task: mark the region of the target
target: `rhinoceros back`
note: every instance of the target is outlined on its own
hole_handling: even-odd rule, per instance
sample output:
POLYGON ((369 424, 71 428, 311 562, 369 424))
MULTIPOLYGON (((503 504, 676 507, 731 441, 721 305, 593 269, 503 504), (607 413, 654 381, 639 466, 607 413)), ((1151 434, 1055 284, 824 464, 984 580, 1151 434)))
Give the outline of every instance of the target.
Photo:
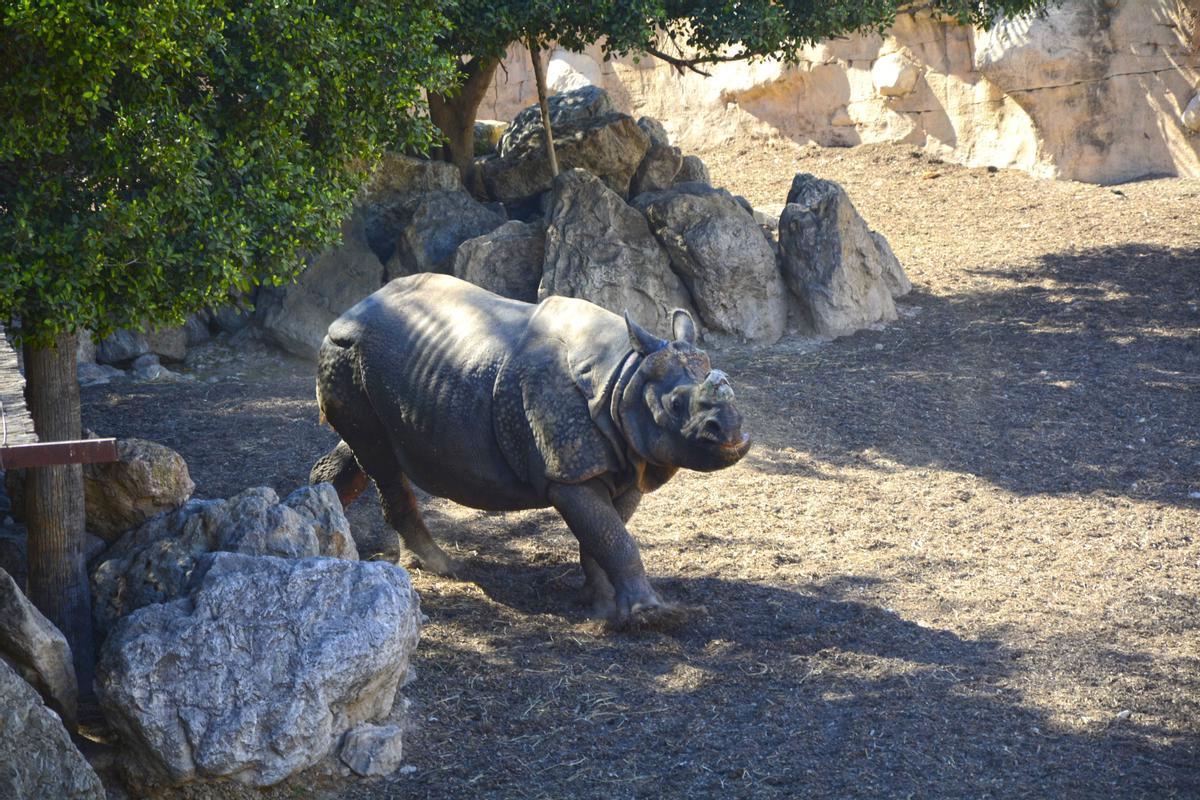
POLYGON ((620 365, 625 331, 619 317, 582 301, 553 297, 536 306, 502 298, 450 276, 425 274, 395 280, 351 309, 330 327, 329 337, 335 344, 356 349, 361 383, 405 473, 426 491, 477 508, 501 510, 545 506, 548 481, 580 481, 615 468, 620 458, 612 453, 611 432, 607 438, 594 424, 589 412, 589 399, 598 408, 606 377, 620 365))

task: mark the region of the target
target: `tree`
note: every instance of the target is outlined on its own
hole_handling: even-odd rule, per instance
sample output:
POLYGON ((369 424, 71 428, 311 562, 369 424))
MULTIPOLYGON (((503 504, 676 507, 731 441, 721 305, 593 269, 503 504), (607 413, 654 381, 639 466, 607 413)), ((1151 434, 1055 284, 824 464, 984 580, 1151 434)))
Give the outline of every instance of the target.
MULTIPOLYGON (((680 69, 701 72, 706 64, 771 57, 794 63, 806 45, 857 31, 885 29, 893 23, 898 10, 913 4, 902 0, 816 2, 807 0, 595 0, 583 4, 557 0, 460 0, 449 10, 451 30, 438 41, 445 52, 456 58, 459 77, 457 89, 429 94, 430 116, 446 138, 444 157, 458 166, 466 178, 472 165, 475 115, 507 47, 516 41, 533 47, 553 41, 572 51, 598 42, 606 56, 653 55, 680 69)), ((999 15, 1016 16, 1041 8, 1048 0, 931 0, 929 8, 964 23, 988 27, 999 15)))
MULTIPOLYGON (((303 267, 303 253, 329 243, 384 145, 428 146, 433 128, 419 114, 422 86, 438 90, 453 74, 433 40, 446 27, 437 0, 360 0, 354 3, 324 0, 10 0, 0 14, 0 279, 0 319, 12 319, 25 354, 30 411, 41 439, 79 438, 80 418, 74 339, 83 328, 102 336, 116 328, 180 323, 187 313, 224 300, 230 290, 289 279, 303 267)), ((92 664, 89 599, 83 560, 82 482, 78 466, 30 470, 29 591, 33 602, 64 631, 74 650, 81 688, 89 690, 92 664)))

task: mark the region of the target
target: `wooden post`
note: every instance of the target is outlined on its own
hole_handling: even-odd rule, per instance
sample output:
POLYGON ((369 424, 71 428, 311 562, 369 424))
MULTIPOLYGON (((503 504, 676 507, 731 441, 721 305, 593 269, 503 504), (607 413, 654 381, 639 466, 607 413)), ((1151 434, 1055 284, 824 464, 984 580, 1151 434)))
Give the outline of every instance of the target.
POLYGON ((540 58, 540 48, 535 37, 528 38, 528 47, 532 60, 543 127, 544 142, 551 169, 552 176, 557 176, 559 172, 548 106, 545 71, 540 58))

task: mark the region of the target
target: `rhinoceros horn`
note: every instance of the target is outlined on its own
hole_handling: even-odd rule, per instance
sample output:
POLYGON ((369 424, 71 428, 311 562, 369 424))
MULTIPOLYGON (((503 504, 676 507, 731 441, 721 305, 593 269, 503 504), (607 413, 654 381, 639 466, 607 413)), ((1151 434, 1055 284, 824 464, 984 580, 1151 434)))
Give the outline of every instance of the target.
POLYGON ((731 402, 735 399, 735 394, 729 382, 727 374, 720 370, 711 370, 697 390, 698 398, 702 404, 713 405, 731 402))

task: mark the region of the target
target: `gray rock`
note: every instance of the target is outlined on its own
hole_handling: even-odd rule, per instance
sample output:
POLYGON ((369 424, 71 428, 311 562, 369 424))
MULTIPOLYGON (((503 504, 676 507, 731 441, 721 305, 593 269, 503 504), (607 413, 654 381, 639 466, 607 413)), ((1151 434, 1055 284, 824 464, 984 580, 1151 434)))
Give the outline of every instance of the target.
POLYGON ((96 360, 98 347, 90 330, 84 329, 80 329, 77 333, 77 364, 81 365, 94 363, 96 360))
POLYGON ((97 688, 103 709, 125 746, 121 767, 135 788, 202 780, 230 780, 254 786, 269 786, 331 755, 346 731, 389 713, 419 637, 420 603, 403 568, 383 562, 359 562, 320 558, 297 560, 219 553, 204 556, 186 596, 174 602, 148 606, 122 620, 104 645, 97 669, 97 688))
POLYGON ((386 199, 393 195, 405 196, 430 192, 458 190, 462 188, 458 170, 453 164, 442 161, 417 158, 393 152, 386 152, 367 186, 365 196, 359 204, 364 207, 386 199))
POLYGON ((545 227, 539 224, 509 221, 487 234, 465 241, 458 247, 452 262, 452 272, 455 276, 469 281, 500 295, 527 302, 536 302, 545 250, 545 227))
POLYGON ((711 178, 707 167, 699 157, 694 155, 687 155, 682 158, 680 169, 675 177, 675 183, 680 184, 694 182, 700 182, 711 185, 711 178))
POLYGON ((33 606, 7 571, 0 570, 0 660, 8 663, 40 694, 45 702, 69 725, 74 726, 77 713, 78 690, 70 648, 63 634, 33 606))
POLYGON ((668 145, 652 144, 648 150, 631 181, 630 196, 635 197, 644 193, 660 191, 672 187, 681 165, 682 157, 679 149, 668 145))
POLYGON ((412 198, 399 230, 394 257, 387 262, 387 280, 422 272, 448 273, 456 250, 464 241, 491 232, 505 223, 505 217, 485 207, 462 189, 451 191, 438 191, 423 193, 412 198))
POLYGON ((689 183, 666 191, 644 194, 634 200, 633 205, 645 214, 651 229, 669 254, 672 266, 687 288, 704 323, 716 331, 735 335, 758 344, 772 344, 783 335, 787 322, 787 292, 769 242, 752 216, 728 192, 699 183, 689 183))
POLYGON ((544 266, 538 296, 560 295, 583 298, 619 314, 627 309, 638 322, 659 335, 666 336, 670 330, 670 312, 675 308, 693 309, 686 288, 671 270, 667 254, 652 234, 643 215, 628 205, 597 177, 581 170, 571 170, 557 176, 550 198, 544 266))
POLYGON ((152 366, 157 366, 161 365, 159 357, 157 354, 151 352, 139 356, 130 364, 130 368, 135 371, 148 368, 152 366))
POLYGON ((149 350, 167 362, 178 362, 183 361, 186 355, 187 343, 187 332, 184 326, 177 326, 152 330, 148 331, 145 335, 149 350))
POLYGON ((271 339, 289 351, 306 358, 314 359, 330 324, 347 309, 379 288, 384 283, 384 267, 367 244, 361 215, 353 214, 342 226, 343 240, 340 245, 329 249, 312 259, 295 281, 262 302, 262 328, 271 339))
POLYGON ((77 368, 77 378, 81 387, 107 384, 113 379, 127 377, 124 371, 106 364, 88 363, 80 363, 77 368))
POLYGON ((338 756, 354 773, 366 777, 392 774, 401 765, 403 756, 401 727, 394 725, 376 725, 367 723, 359 726, 351 730, 346 734, 338 756))
MULTIPOLYGON (((552 131, 556 139, 563 135, 567 128, 577 128, 588 121, 615 113, 616 108, 607 92, 597 86, 586 86, 570 91, 557 93, 548 98, 547 102, 552 131)), ((532 143, 541 146, 543 128, 539 104, 535 103, 519 112, 503 133, 496 151, 501 157, 525 149, 532 143)))
POLYGON ((195 488, 185 461, 177 452, 163 445, 143 439, 127 438, 118 441, 118 461, 85 465, 83 469, 86 513, 88 530, 109 542, 114 541, 124 533, 160 513, 181 507, 190 497, 195 488))
POLYGON ((188 316, 183 327, 185 335, 185 342, 187 347, 193 347, 209 341, 211 337, 209 322, 211 315, 204 311, 202 311, 188 316))
POLYGON ((170 601, 180 597, 195 568, 197 559, 205 553, 221 551, 292 558, 304 558, 341 553, 343 559, 356 559, 357 553, 339 501, 331 485, 305 494, 288 496, 292 504, 281 503, 273 490, 267 487, 249 489, 229 500, 191 500, 179 509, 154 517, 120 538, 91 570, 94 620, 98 636, 104 636, 117 619, 145 606, 170 601), (324 508, 318 512, 317 500, 324 508))
POLYGON ((233 334, 245 328, 253 320, 253 313, 239 306, 235 303, 217 308, 211 311, 212 322, 219 331, 228 334, 233 334))
POLYGON ((16 800, 105 800, 105 791, 96 773, 73 744, 60 718, 44 705, 37 693, 12 669, 0 659, 0 797, 16 800))
POLYGON ((146 339, 142 334, 132 331, 122 329, 115 332, 100 342, 97 349, 96 360, 100 363, 118 365, 127 364, 150 350, 149 345, 146 339))
MULTIPOLYGON (((614 113, 563 125, 560 133, 556 125, 556 154, 561 170, 584 169, 598 176, 621 197, 628 197, 631 180, 649 147, 649 138, 628 115, 614 113)), ((550 189, 553 180, 541 141, 532 140, 518 148, 510 149, 503 157, 481 161, 484 182, 489 197, 507 203, 525 201, 550 189)))
POLYGON ((133 380, 141 382, 162 381, 170 381, 179 379, 182 376, 157 363, 151 363, 143 366, 131 369, 129 375, 133 380))
POLYGON ((637 120, 637 124, 647 135, 650 139, 652 146, 670 146, 669 137, 663 124, 657 119, 647 116, 642 116, 637 120))
POLYGON ((896 312, 890 285, 901 289, 907 282, 902 269, 889 248, 880 248, 880 238, 869 229, 840 185, 801 172, 795 177, 780 219, 781 266, 784 279, 814 331, 824 336, 843 336, 874 323, 896 319, 896 312))

